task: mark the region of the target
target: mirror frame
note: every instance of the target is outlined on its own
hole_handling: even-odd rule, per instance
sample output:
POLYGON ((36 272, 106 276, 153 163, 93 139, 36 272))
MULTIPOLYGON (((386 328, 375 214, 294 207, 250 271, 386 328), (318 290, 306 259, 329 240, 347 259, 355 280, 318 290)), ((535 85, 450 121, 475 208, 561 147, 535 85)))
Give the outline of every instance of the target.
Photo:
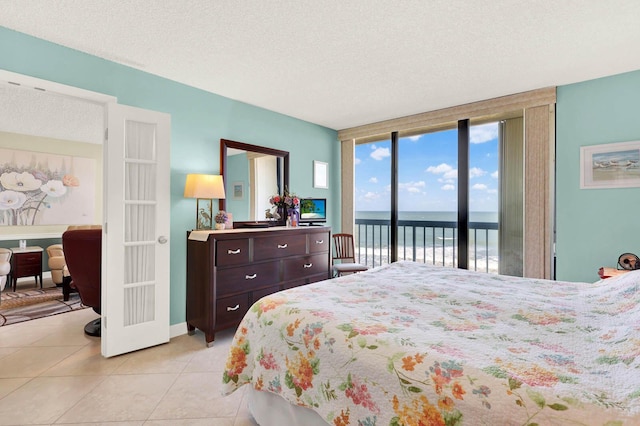
MULTIPOLYGON (((271 155, 278 157, 283 158, 283 182, 284 188, 289 188, 289 152, 261 146, 255 145, 224 139, 220 139, 220 173, 223 177, 223 181, 226 187, 227 182, 226 178, 227 162, 227 148, 231 148, 264 154, 271 155)), ((226 210, 226 199, 219 199, 219 210, 226 210)))

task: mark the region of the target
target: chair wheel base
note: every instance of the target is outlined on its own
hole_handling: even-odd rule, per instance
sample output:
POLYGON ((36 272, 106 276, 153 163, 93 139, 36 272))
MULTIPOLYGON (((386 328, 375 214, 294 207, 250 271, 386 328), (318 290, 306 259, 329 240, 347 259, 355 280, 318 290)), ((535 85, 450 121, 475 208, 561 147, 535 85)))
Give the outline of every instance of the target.
POLYGON ((84 330, 85 334, 96 337, 101 337, 101 318, 96 318, 98 319, 93 320, 85 325, 84 330))

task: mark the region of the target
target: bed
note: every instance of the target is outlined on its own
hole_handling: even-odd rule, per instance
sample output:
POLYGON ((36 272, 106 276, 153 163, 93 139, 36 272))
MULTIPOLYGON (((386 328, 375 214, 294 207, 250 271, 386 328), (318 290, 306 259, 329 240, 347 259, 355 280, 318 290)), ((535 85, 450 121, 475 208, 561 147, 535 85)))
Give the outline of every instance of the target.
POLYGON ((625 425, 640 424, 640 270, 594 283, 576 283, 508 277, 401 261, 360 273, 287 290, 265 297, 254 304, 238 328, 230 348, 223 376, 223 393, 228 394, 250 383, 250 411, 261 425, 277 424, 388 425, 625 425), (285 419, 277 417, 277 405, 286 416, 309 416, 285 419))

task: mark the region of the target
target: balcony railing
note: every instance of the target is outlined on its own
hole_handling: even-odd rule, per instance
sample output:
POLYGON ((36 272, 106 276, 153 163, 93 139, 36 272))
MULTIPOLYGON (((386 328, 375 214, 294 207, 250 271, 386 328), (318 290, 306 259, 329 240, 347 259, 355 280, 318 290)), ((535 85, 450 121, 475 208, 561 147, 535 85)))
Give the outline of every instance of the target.
MULTIPOLYGON (((443 266, 457 266, 457 221, 398 220, 398 259, 409 260, 443 266)), ((356 226, 354 236, 357 261, 370 267, 379 266, 390 262, 391 257, 390 236, 390 220, 378 219, 355 219, 356 226)), ((498 273, 498 222, 469 222, 469 269, 498 273)))

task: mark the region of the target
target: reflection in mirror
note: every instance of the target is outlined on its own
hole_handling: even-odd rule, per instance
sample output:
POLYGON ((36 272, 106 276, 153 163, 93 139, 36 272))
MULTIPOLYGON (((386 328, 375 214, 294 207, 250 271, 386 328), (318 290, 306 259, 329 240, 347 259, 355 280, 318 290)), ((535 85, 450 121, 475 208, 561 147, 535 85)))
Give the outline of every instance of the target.
POLYGON ((289 181, 289 153, 284 151, 222 139, 221 138, 220 151, 220 170, 224 180, 227 197, 220 201, 220 209, 232 213, 234 222, 251 221, 266 221, 265 211, 270 208, 269 198, 275 194, 282 194, 289 181))

